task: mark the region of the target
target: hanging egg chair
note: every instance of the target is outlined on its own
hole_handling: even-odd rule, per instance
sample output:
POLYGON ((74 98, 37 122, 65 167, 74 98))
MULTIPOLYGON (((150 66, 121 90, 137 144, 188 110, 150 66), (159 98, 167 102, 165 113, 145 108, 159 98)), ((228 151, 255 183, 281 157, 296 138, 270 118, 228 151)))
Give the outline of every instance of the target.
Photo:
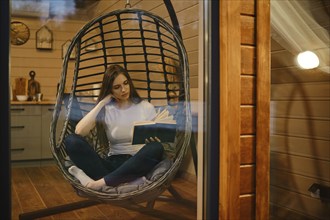
MULTIPOLYGON (((118 204, 137 203, 153 200, 161 194, 169 187, 179 168, 187 151, 190 141, 192 129, 189 89, 189 69, 186 51, 180 36, 170 24, 160 17, 147 11, 136 9, 126 8, 105 14, 92 20, 80 29, 69 45, 63 61, 63 67, 58 89, 57 98, 51 126, 50 140, 52 153, 60 170, 64 176, 76 190, 78 194, 93 200, 118 204), (65 137, 74 132, 75 126, 80 119, 95 106, 100 84, 106 68, 112 64, 119 64, 126 68, 130 74, 135 86, 141 97, 150 102, 157 108, 170 108, 178 123, 175 142, 171 144, 169 156, 157 166, 149 176, 150 183, 134 188, 130 188, 126 185, 121 188, 112 187, 99 191, 92 190, 81 185, 79 181, 68 172, 68 165, 70 161, 66 153, 64 141, 65 137)), ((100 145, 96 135, 96 131, 92 131, 86 138, 100 156, 104 156, 108 149, 100 145)))

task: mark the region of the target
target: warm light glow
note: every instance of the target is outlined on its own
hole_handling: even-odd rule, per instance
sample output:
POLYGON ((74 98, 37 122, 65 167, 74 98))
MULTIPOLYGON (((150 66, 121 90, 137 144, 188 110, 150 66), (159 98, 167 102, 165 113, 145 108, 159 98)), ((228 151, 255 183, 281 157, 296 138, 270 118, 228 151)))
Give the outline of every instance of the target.
POLYGON ((297 57, 297 61, 300 67, 304 69, 311 69, 315 68, 319 66, 319 59, 316 54, 310 51, 307 51, 299 53, 297 57))

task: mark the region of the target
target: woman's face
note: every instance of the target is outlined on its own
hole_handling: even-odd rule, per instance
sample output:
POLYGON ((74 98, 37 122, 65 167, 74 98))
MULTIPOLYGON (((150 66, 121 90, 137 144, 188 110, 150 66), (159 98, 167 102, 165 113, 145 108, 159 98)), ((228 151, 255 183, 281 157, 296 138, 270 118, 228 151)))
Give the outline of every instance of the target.
POLYGON ((112 93, 113 97, 118 101, 116 102, 125 102, 129 100, 130 96, 130 87, 129 82, 125 75, 123 74, 119 74, 115 79, 113 83, 112 89, 112 93))

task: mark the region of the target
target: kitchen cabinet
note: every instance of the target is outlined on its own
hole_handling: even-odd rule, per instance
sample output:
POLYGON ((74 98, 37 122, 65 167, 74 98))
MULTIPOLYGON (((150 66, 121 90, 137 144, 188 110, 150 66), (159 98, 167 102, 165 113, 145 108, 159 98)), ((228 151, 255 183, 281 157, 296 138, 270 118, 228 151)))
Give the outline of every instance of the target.
MULTIPOLYGON (((52 159, 52 154, 50 148, 50 143, 49 139, 50 135, 50 127, 54 106, 53 104, 12 104, 10 109, 11 119, 11 160, 14 161, 35 160, 39 160, 52 159)), ((59 135, 62 127, 58 125, 57 131, 57 135, 59 135)), ((60 121, 63 125, 63 120, 64 116, 60 116, 60 121)))

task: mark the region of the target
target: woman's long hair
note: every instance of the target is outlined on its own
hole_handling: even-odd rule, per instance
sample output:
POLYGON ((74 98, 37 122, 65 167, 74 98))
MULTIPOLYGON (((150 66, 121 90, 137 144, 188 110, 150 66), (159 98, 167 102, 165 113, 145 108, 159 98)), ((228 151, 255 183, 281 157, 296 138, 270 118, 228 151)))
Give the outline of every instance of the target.
MULTIPOLYGON (((111 65, 107 68, 105 72, 100 90, 100 93, 98 97, 97 102, 98 103, 106 97, 107 95, 112 94, 114 80, 121 74, 122 74, 127 78, 130 88, 130 94, 129 98, 132 102, 136 104, 141 102, 143 100, 142 99, 137 92, 134 86, 131 78, 129 74, 126 69, 119 65, 115 64, 116 65, 111 65)), ((97 117, 96 123, 97 133, 98 138, 103 149, 105 147, 107 148, 109 145, 107 137, 106 136, 104 119, 105 121, 105 107, 103 107, 100 111, 97 117)), ((109 103, 109 104, 113 104, 117 101, 113 98, 109 103)))

